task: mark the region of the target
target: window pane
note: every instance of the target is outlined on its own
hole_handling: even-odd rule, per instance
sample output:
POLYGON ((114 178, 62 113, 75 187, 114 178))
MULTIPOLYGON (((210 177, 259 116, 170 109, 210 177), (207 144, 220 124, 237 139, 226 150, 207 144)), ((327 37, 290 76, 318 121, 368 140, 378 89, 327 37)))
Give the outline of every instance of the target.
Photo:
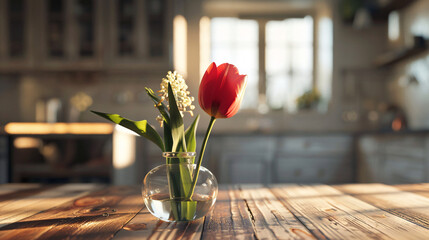
POLYGON ((23 0, 10 0, 7 2, 8 6, 8 20, 9 30, 8 28, 9 34, 9 55, 12 57, 21 57, 24 55, 25 49, 25 4, 23 0))
POLYGON ((166 11, 163 10, 166 8, 166 0, 152 0, 148 1, 146 0, 146 13, 149 31, 150 34, 147 36, 149 40, 149 51, 151 57, 158 57, 163 56, 165 50, 164 47, 165 43, 164 38, 165 40, 165 35, 166 17, 165 19, 166 11))
POLYGON ((313 75, 313 19, 308 17, 297 19, 288 19, 281 21, 268 21, 266 27, 266 63, 267 93, 266 91, 268 105, 273 109, 277 109, 286 108, 290 111, 295 111, 295 99, 306 91, 312 89, 313 75))
POLYGON ((75 10, 76 16, 78 21, 79 41, 79 52, 80 56, 84 57, 93 56, 94 52, 94 0, 80 0, 76 2, 75 10))
MULTIPOLYGON (((319 25, 318 29, 319 33, 318 54, 317 65, 318 63, 317 83, 317 87, 322 96, 326 103, 327 103, 330 98, 331 94, 332 77, 333 61, 333 26, 332 19, 327 17, 319 19, 319 25)), ((328 107, 325 105, 325 109, 328 107)))
POLYGON ((258 104, 258 87, 259 73, 258 46, 258 23, 254 20, 243 20, 235 18, 213 18, 211 22, 211 61, 214 61, 218 65, 225 62, 233 64, 239 69, 240 73, 247 74, 248 76, 248 82, 241 108, 256 108, 258 104))
POLYGON ((65 25, 65 17, 64 1, 56 0, 48 0, 48 21, 47 32, 48 30, 47 36, 48 52, 51 57, 64 57, 64 51, 65 31, 64 33, 65 25))
POLYGON ((305 72, 307 73, 312 72, 313 68, 313 50, 312 45, 306 45, 308 46, 303 46, 295 47, 291 49, 292 55, 291 64, 292 62, 292 68, 295 72, 299 71, 300 72, 305 72))
POLYGON ((117 11, 118 17, 118 35, 119 51, 119 55, 124 56, 133 56, 135 49, 135 25, 134 23, 137 12, 135 6, 136 8, 136 3, 132 0, 120 0, 118 3, 118 7, 117 11))

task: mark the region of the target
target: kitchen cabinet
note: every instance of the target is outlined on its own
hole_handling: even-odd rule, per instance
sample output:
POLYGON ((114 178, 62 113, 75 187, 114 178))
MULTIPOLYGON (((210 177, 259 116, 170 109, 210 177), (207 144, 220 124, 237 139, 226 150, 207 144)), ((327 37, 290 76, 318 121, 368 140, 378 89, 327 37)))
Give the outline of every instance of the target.
POLYGON ((41 59, 40 64, 35 64, 43 69, 48 70, 56 70, 61 69, 66 70, 70 69, 93 70, 99 70, 101 67, 103 52, 103 41, 102 30, 104 26, 102 18, 103 14, 100 1, 92 0, 42 0, 37 11, 34 12, 41 18, 38 22, 42 33, 34 37, 36 42, 40 41, 40 49, 36 57, 41 59))
POLYGON ((0 0, 0 69, 8 69, 29 68, 34 54, 34 45, 32 45, 30 41, 34 31, 33 26, 33 14, 31 10, 34 6, 34 2, 30 0, 0 0))
POLYGON ((353 140, 351 136, 341 135, 319 134, 321 135, 307 135, 303 136, 299 135, 271 136, 241 136, 237 137, 225 136, 215 137, 221 139, 223 146, 221 151, 216 151, 219 155, 217 158, 220 163, 216 175, 220 183, 262 183, 266 184, 271 183, 339 183, 352 182, 354 177, 352 169, 353 165, 353 140))
POLYGON ((428 149, 429 145, 428 136, 424 134, 419 134, 398 134, 372 135, 362 136, 358 142, 358 150, 359 154, 358 163, 359 168, 358 173, 358 181, 363 182, 380 182, 390 184, 399 184, 425 182, 429 180, 429 158, 428 149))
POLYGON ((9 150, 8 139, 7 135, 1 135, 0 133, 0 184, 7 183, 9 182, 9 177, 10 171, 9 173, 10 168, 9 155, 9 150))
POLYGON ((170 9, 171 3, 169 0, 146 0, 142 1, 134 0, 112 0, 108 1, 108 8, 109 8, 107 21, 109 25, 107 34, 109 42, 106 51, 106 60, 111 69, 120 69, 137 70, 143 68, 151 69, 169 66, 170 62, 170 47, 172 40, 172 9, 170 9))
POLYGON ((171 64, 171 54, 170 47, 172 40, 172 17, 171 0, 28 0, 0 0, 0 72, 26 71, 85 71, 90 72, 124 70, 140 71, 158 69, 167 69, 171 64))
MULTIPOLYGON (((213 172, 220 184, 257 183, 261 184, 280 183, 345 183, 354 181, 353 164, 353 137, 349 135, 320 134, 316 135, 286 135, 282 136, 274 135, 221 135, 211 135, 204 158, 203 165, 213 172)), ((160 161, 160 150, 150 142, 146 140, 138 140, 143 142, 142 148, 142 154, 138 159, 143 159, 145 172, 156 166, 165 163, 160 161)), ((202 139, 200 135, 197 143, 201 144, 202 139)))
POLYGON ((315 136, 288 136, 280 138, 279 146, 276 152, 276 156, 274 160, 274 182, 309 183, 340 183, 351 182, 354 180, 353 165, 353 137, 345 135, 317 135, 315 136))
POLYGON ((272 182, 272 167, 277 139, 272 136, 219 136, 217 140, 223 146, 219 149, 217 159, 219 165, 217 171, 218 181, 221 183, 262 183, 266 184, 272 182))

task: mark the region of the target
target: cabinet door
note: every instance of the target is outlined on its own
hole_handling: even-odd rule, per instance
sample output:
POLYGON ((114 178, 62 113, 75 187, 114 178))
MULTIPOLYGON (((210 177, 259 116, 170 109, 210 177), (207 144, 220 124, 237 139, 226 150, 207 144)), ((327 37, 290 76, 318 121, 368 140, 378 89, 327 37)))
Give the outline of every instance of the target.
POLYGON ((358 164, 359 168, 358 179, 361 182, 381 182, 389 184, 414 183, 423 182, 427 181, 427 166, 426 137, 419 135, 383 135, 381 136, 374 136, 362 137, 359 141, 359 160, 358 164))
POLYGON ((9 180, 9 164, 10 164, 9 160, 8 151, 9 147, 8 142, 8 137, 6 136, 1 136, 0 134, 0 184, 7 183, 9 180))
POLYGON ((271 163, 270 159, 267 159, 266 156, 258 154, 249 154, 238 153, 234 154, 227 154, 223 155, 220 162, 221 166, 220 168, 221 170, 219 180, 220 183, 236 184, 241 183, 254 183, 265 184, 270 182, 271 174, 270 169, 271 163))
POLYGON ((381 175, 382 168, 381 166, 381 162, 383 159, 382 151, 383 145, 381 141, 374 137, 362 137, 358 140, 357 149, 357 167, 358 165, 357 180, 359 182, 366 182, 364 183, 373 182, 381 182, 383 179, 381 175))
MULTIPOLYGON (((40 11, 38 12, 40 20, 40 32, 34 33, 36 38, 40 43, 40 57, 43 61, 35 63, 39 68, 49 70, 53 69, 58 70, 64 70, 77 69, 81 71, 90 70, 99 70, 102 66, 102 45, 104 44, 101 29, 103 28, 102 13, 102 1, 92 0, 43 0, 38 8, 40 11)), ((33 44, 37 43, 34 40, 33 44)))
POLYGON ((283 152, 292 153, 296 153, 300 154, 304 153, 313 154, 336 154, 349 153, 352 148, 352 138, 349 136, 343 136, 340 135, 336 136, 290 136, 282 138, 280 143, 280 147, 279 151, 283 152))
POLYGON ((417 158, 399 156, 387 155, 385 160, 382 164, 382 171, 383 183, 392 184, 418 183, 426 181, 425 165, 426 165, 423 159, 415 159, 417 158))
POLYGON ((32 13, 31 9, 34 4, 32 1, 26 0, 0 0, 0 70, 9 71, 21 68, 26 68, 30 66, 32 50, 29 40, 32 27, 30 19, 32 13))
POLYGON ((139 69, 137 70, 148 69, 165 68, 169 67, 169 58, 170 56, 169 47, 171 36, 171 14, 168 6, 171 0, 111 0, 109 6, 109 16, 108 20, 109 42, 107 48, 108 60, 112 68, 131 69, 139 69))
POLYGON ((44 53, 46 60, 55 59, 64 59, 66 56, 67 33, 71 25, 66 23, 67 18, 66 13, 66 8, 67 4, 66 0, 47 0, 43 2, 42 16, 44 16, 44 31, 42 31, 40 35, 44 37, 43 42, 43 46, 45 46, 44 53))
POLYGON ((274 168, 277 183, 342 183, 351 182, 353 179, 353 175, 351 165, 352 161, 350 158, 334 157, 285 157, 277 158, 274 168))
POLYGON ((277 151, 278 155, 274 160, 273 170, 275 174, 275 181, 280 183, 284 182, 299 183, 341 183, 353 181, 352 160, 352 152, 353 142, 351 137, 346 135, 316 135, 314 136, 287 136, 280 139, 279 148, 277 151))
POLYGON ((265 137, 247 136, 233 136, 229 137, 224 137, 218 140, 222 146, 220 154, 220 167, 218 170, 220 183, 270 183, 272 176, 271 172, 272 160, 274 155, 275 145, 275 138, 269 136, 265 137))

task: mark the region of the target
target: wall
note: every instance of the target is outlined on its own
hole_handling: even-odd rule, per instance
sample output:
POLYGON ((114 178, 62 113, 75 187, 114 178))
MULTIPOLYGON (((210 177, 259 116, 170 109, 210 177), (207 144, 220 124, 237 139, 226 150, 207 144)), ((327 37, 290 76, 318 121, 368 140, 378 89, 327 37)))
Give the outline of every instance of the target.
MULTIPOLYGON (((334 25, 333 50, 334 62, 333 60, 332 98, 327 112, 322 114, 314 112, 305 112, 297 114, 290 114, 281 112, 265 115, 255 113, 247 114, 242 112, 228 121, 218 121, 215 128, 219 132, 243 132, 254 131, 271 132, 300 131, 336 131, 361 129, 367 126, 358 120, 346 122, 342 119, 344 112, 353 111, 360 113, 362 105, 361 93, 371 90, 376 93, 383 88, 378 75, 373 77, 369 80, 361 75, 360 70, 369 68, 374 57, 385 51, 386 23, 377 23, 366 29, 358 30, 340 20, 337 9, 339 0, 326 0, 327 5, 331 10, 334 25), (352 81, 351 92, 355 93, 348 101, 344 95, 344 89, 350 87, 345 84, 344 70, 358 70, 360 75, 352 81)), ((91 108, 102 111, 115 112, 133 119, 152 119, 157 115, 144 93, 144 86, 150 86, 155 90, 165 73, 153 72, 149 74, 129 73, 117 73, 103 72, 93 77, 81 76, 77 73, 53 73, 21 75, 15 77, 15 82, 11 85, 4 80, 0 81, 0 86, 10 89, 8 94, 17 100, 11 104, 1 96, 1 108, 5 107, 13 113, 9 116, 0 115, 0 125, 10 121, 35 121, 35 103, 40 99, 60 98, 66 107, 69 103, 70 98, 79 92, 84 92, 92 97, 94 102, 91 108)), ((193 94, 196 98, 199 79, 199 18, 204 15, 204 4, 214 1, 192 0, 182 1, 182 8, 179 12, 184 14, 188 22, 188 83, 193 94)), ((244 9, 257 3, 258 1, 245 2, 236 0, 234 6, 244 9)), ((281 4, 292 2, 271 1, 278 11, 289 11, 289 7, 281 4)), ((78 120, 85 121, 102 121, 85 111, 78 120)), ((199 125, 202 132, 208 121, 208 117, 204 114, 199 125)), ((301 8, 320 1, 311 0, 303 4, 299 1, 297 7, 301 8)), ((70 120, 69 114, 66 110, 62 116, 62 120, 70 120)), ((265 6, 269 6, 269 1, 260 1, 265 6)), ((224 3, 229 4, 229 0, 224 3)))
POLYGON ((145 86, 150 87, 156 91, 159 89, 159 82, 165 73, 158 73, 154 74, 124 74, 118 73, 86 75, 79 76, 78 74, 70 73, 47 73, 22 76, 19 81, 20 103, 20 121, 35 121, 36 111, 35 103, 39 100, 47 100, 53 98, 58 98, 62 103, 62 107, 60 111, 59 121, 99 121, 102 120, 86 110, 77 116, 72 116, 70 99, 80 92, 91 96, 93 103, 88 109, 109 112, 115 112, 133 119, 152 118, 156 118, 156 111, 153 107, 153 104, 145 92, 145 86))
MULTIPOLYGON (((392 101, 396 103, 404 109, 408 118, 409 127, 413 129, 427 129, 429 125, 429 51, 425 52, 409 60, 399 64, 394 69, 394 75, 389 83, 389 91, 392 101), (409 76, 415 76, 418 81, 410 80, 409 76)), ((423 0, 419 0, 414 3, 401 14, 404 43, 406 45, 412 44, 412 35, 422 35, 429 40, 429 1, 423 0)))
POLYGON ((329 131, 356 130, 369 127, 366 120, 366 115, 361 114, 364 102, 361 96, 367 93, 374 97, 375 102, 385 101, 386 95, 384 91, 384 75, 372 70, 374 58, 386 50, 386 37, 387 33, 386 22, 378 22, 364 29, 357 29, 341 20, 338 11, 339 0, 317 1, 313 0, 305 1, 251 1, 251 5, 242 0, 228 1, 219 1, 205 0, 203 6, 204 14, 211 16, 236 16, 240 13, 250 15, 269 11, 266 9, 276 9, 276 14, 285 13, 290 13, 292 9, 305 12, 312 11, 320 11, 320 4, 327 5, 331 13, 334 27, 333 46, 333 61, 332 94, 327 113, 318 113, 314 111, 291 114, 284 112, 276 112, 264 115, 243 112, 232 118, 237 121, 219 121, 215 124, 218 131, 243 131, 272 132, 303 131, 329 131), (345 88, 351 88, 345 84, 344 71, 351 71, 358 74, 352 82, 352 87, 353 96, 348 99, 344 95, 345 88), (357 113, 358 117, 355 121, 343 121, 343 115, 349 111, 357 113))

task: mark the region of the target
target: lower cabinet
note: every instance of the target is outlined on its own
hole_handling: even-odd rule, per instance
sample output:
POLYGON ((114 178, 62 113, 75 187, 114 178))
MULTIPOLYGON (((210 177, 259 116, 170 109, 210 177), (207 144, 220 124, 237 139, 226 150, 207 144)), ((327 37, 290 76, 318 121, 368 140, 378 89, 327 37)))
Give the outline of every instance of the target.
MULTIPOLYGON (((215 174, 220 184, 254 183, 259 184, 282 183, 314 183, 337 184, 355 182, 379 182, 389 184, 401 184, 423 182, 429 182, 429 135, 421 134, 398 134, 392 133, 355 136, 346 134, 280 135, 213 135, 210 139, 204 158, 203 165, 215 174)), ((159 149, 151 143, 148 143, 142 152, 143 165, 141 173, 148 172, 151 168, 164 163, 159 149)), ((200 136, 198 143, 202 141, 200 136)))
POLYGON ((271 160, 263 156, 252 155, 232 154, 226 154, 222 156, 220 169, 221 169, 218 180, 222 183, 262 183, 266 184, 271 182, 271 160))
POLYGON ((426 172, 425 163, 424 159, 416 159, 411 157, 393 156, 386 155, 380 166, 382 170, 381 171, 381 181, 385 183, 394 184, 411 183, 426 182, 426 172))
POLYGON ((316 156, 312 157, 286 157, 277 159, 274 169, 275 171, 275 182, 282 183, 323 183, 330 184, 351 182, 353 181, 352 160, 350 156, 344 157, 334 156, 319 157, 316 156))
POLYGON ((9 177, 10 172, 9 171, 10 168, 9 163, 10 165, 8 153, 9 152, 8 137, 5 135, 0 135, 0 184, 8 183, 9 181, 10 175, 9 177))
POLYGON ((219 155, 214 158, 220 160, 216 175, 220 183, 232 184, 239 183, 260 183, 264 184, 275 183, 345 183, 354 181, 353 166, 353 142, 351 136, 343 135, 332 135, 294 136, 243 136, 237 137, 221 136, 217 136, 216 140, 222 147, 217 149, 221 150, 214 152, 219 155))
POLYGON ((428 157, 429 141, 427 136, 419 134, 402 135, 384 134, 386 135, 363 136, 358 141, 358 182, 380 182, 388 184, 400 184, 426 182, 429 180, 429 161, 428 157))

